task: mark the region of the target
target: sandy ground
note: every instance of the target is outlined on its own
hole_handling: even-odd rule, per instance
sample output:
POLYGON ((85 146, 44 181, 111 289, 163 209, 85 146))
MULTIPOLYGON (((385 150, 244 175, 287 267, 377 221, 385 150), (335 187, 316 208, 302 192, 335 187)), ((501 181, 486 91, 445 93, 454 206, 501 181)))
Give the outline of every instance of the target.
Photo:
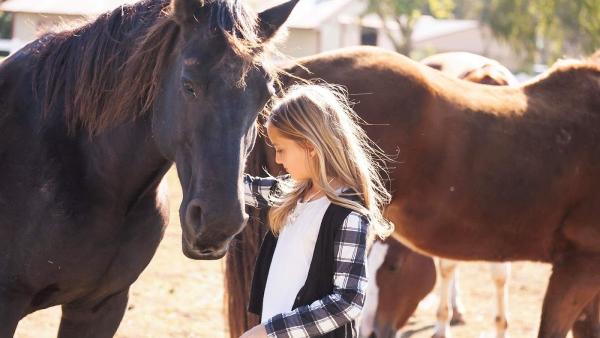
MULTIPOLYGON (((157 337, 228 337, 223 312, 222 261, 193 261, 182 256, 180 240, 181 234, 177 211, 181 198, 181 191, 173 169, 167 176, 170 188, 171 210, 171 223, 154 259, 132 288, 128 310, 116 336, 120 338, 157 337)), ((512 278, 510 282, 510 314, 509 335, 514 338, 536 336, 543 293, 551 266, 531 263, 513 263, 512 278)), ((460 267, 464 303, 466 307, 465 317, 467 325, 453 328, 454 337, 493 337, 494 327, 493 320, 495 313, 494 290, 487 263, 466 263, 460 267)), ((42 338, 55 337, 60 316, 60 308, 51 308, 31 315, 21 321, 16 334, 18 338, 42 338)), ((429 296, 422 304, 408 325, 398 336, 415 338, 432 337, 437 297, 429 296)))

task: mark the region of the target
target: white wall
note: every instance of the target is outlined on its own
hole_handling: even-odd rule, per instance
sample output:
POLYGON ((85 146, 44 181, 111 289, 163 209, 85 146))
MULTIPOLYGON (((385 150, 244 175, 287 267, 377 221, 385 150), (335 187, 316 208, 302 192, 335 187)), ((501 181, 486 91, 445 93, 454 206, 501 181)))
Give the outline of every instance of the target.
POLYGON ((49 29, 56 29, 56 27, 70 27, 81 24, 86 19, 82 16, 56 15, 25 13, 14 13, 13 20, 13 43, 21 46, 38 38, 42 34, 49 29))
POLYGON ((520 63, 520 59, 512 50, 508 45, 501 43, 492 37, 488 30, 478 27, 472 29, 445 35, 423 41, 416 42, 414 46, 415 50, 433 50, 437 53, 455 51, 462 51, 469 52, 485 56, 496 60, 510 69, 516 69, 520 63))
POLYGON ((319 35, 318 30, 290 28, 289 30, 287 39, 279 46, 280 51, 289 56, 294 57, 301 57, 318 53, 320 48, 319 35))

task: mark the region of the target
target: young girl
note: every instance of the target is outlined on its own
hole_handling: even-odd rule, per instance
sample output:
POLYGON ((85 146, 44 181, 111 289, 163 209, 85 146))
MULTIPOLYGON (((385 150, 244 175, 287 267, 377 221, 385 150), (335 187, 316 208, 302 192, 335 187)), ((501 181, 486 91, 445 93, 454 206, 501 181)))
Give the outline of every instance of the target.
POLYGON ((276 162, 284 167, 289 175, 276 178, 256 178, 245 175, 246 203, 259 207, 271 206, 268 216, 270 228, 263 241, 254 271, 250 298, 249 311, 261 316, 261 323, 243 334, 241 338, 260 337, 357 337, 357 329, 353 321, 361 312, 366 292, 366 250, 368 233, 386 237, 393 230, 392 225, 382 218, 381 206, 390 200, 382 181, 376 161, 383 154, 375 148, 358 124, 358 117, 350 108, 344 95, 330 88, 319 85, 299 85, 291 88, 283 98, 276 102, 266 123, 268 137, 276 152, 276 162))

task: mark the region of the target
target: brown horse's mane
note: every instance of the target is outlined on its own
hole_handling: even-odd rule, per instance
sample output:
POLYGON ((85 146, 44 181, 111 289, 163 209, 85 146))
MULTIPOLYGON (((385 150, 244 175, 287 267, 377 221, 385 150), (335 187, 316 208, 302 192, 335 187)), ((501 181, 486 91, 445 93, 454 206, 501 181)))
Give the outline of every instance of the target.
MULTIPOLYGON (((170 0, 147 0, 128 6, 123 6, 101 16, 94 21, 74 29, 45 35, 32 46, 39 57, 34 74, 34 92, 41 105, 42 115, 62 113, 70 133, 81 128, 93 135, 109 127, 145 114, 151 110, 158 93, 160 81, 173 53, 177 51, 180 29, 173 15, 170 0)), ((244 74, 258 58, 260 51, 257 47, 261 45, 256 30, 256 17, 249 13, 243 2, 230 0, 204 1, 207 24, 211 31, 219 31, 223 33, 231 48, 244 61, 239 80, 243 81, 244 74)))

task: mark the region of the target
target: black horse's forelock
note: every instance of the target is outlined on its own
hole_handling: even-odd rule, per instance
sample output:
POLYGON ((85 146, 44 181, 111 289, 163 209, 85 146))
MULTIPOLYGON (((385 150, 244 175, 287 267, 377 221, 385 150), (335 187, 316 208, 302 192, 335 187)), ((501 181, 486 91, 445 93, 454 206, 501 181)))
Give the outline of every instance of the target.
MULTIPOLYGON (((86 130, 93 135, 109 127, 135 118, 149 112, 156 98, 162 76, 173 53, 177 51, 180 28, 173 18, 169 0, 146 0, 133 5, 123 6, 101 16, 94 21, 78 28, 45 35, 36 44, 39 59, 35 69, 33 84, 35 97, 40 102, 43 115, 62 113, 69 131, 86 130)), ((255 16, 240 0, 213 0, 204 2, 206 16, 202 18, 211 31, 221 31, 234 53, 241 58, 243 64, 237 75, 239 83, 243 83, 246 72, 257 63, 262 52, 255 16)))

